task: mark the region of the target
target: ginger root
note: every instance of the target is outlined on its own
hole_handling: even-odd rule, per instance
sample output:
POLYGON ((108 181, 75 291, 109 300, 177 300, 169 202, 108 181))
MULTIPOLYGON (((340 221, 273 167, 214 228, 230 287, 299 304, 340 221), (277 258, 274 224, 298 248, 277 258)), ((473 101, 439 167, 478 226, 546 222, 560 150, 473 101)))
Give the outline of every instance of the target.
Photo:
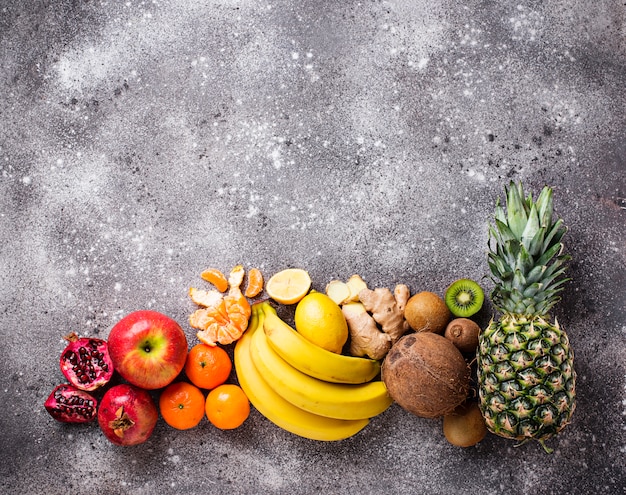
POLYGON ((382 359, 387 353, 391 347, 410 327, 404 318, 404 311, 410 296, 409 287, 403 284, 398 284, 392 293, 388 288, 369 289, 365 281, 359 275, 354 274, 345 282, 338 280, 331 281, 326 287, 326 292, 328 296, 341 306, 348 325, 350 336, 350 354, 354 356, 367 356, 373 359, 382 359))
POLYGON ((392 344, 396 342, 402 335, 408 331, 410 327, 404 318, 404 308, 409 297, 409 288, 405 285, 401 284, 395 287, 394 294, 388 288, 364 289, 359 292, 359 298, 367 311, 371 313, 373 318, 381 327, 382 331, 390 337, 392 344))
POLYGON ((326 294, 336 303, 340 305, 344 304, 350 297, 350 289, 348 285, 342 281, 338 280, 333 280, 328 283, 325 289, 326 294))
POLYGON ((338 280, 333 280, 327 284, 325 291, 330 298, 340 306, 350 302, 359 302, 359 294, 361 290, 367 288, 366 282, 357 274, 353 275, 345 282, 338 280))
POLYGON ((375 320, 367 311, 364 305, 359 302, 350 302, 342 305, 342 311, 347 322, 350 335, 350 354, 357 357, 367 356, 373 359, 380 360, 385 356, 391 347, 391 336, 379 330, 375 320))
POLYGON ((404 284, 398 284, 394 289, 394 295, 398 309, 403 314, 406 307, 407 302, 410 297, 410 290, 408 286, 404 284))
POLYGON ((350 295, 348 299, 344 301, 344 303, 351 302, 359 302, 359 294, 362 289, 367 289, 367 285, 365 281, 358 274, 354 274, 348 279, 346 283, 350 291, 350 295))

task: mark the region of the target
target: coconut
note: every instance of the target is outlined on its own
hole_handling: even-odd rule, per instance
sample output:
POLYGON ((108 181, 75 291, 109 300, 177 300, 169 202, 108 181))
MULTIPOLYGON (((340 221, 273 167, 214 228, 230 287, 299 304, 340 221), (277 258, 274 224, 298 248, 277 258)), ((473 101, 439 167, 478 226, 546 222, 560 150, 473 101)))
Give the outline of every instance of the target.
POLYGON ((381 375, 391 397, 404 409, 420 417, 435 418, 448 414, 467 399, 469 391, 470 371, 460 351, 447 339, 441 335, 428 332, 406 334, 393 345, 382 364, 381 375))

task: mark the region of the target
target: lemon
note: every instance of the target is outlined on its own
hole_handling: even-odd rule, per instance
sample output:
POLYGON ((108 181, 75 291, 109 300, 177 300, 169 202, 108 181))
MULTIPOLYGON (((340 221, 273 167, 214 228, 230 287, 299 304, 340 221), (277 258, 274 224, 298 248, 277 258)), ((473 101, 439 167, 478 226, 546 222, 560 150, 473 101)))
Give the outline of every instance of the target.
POLYGON ((322 293, 312 291, 301 300, 296 307, 294 318, 296 330, 305 338, 311 342, 329 351, 336 353, 341 353, 342 349, 348 338, 348 328, 346 320, 339 305, 328 296, 322 293))
POLYGON ((265 288, 266 292, 272 299, 281 304, 294 304, 301 300, 309 291, 311 284, 311 280, 309 274, 305 270, 296 268, 289 268, 281 271, 275 274, 268 280, 265 288))

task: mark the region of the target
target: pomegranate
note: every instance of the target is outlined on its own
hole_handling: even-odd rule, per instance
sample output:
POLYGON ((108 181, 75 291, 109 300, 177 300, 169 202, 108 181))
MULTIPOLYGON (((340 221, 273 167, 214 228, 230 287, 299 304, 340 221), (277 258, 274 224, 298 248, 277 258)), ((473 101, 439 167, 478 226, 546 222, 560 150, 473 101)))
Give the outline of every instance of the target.
POLYGON ((69 384, 61 384, 56 387, 45 402, 44 406, 51 416, 58 421, 66 423, 86 423, 92 421, 96 418, 97 404, 97 400, 87 392, 80 390, 69 384))
POLYGON ((132 385, 120 384, 109 389, 102 398, 98 414, 98 420, 100 427, 104 434, 112 443, 125 446, 135 445, 145 442, 151 435, 158 420, 158 411, 151 397, 148 392, 132 385))
POLYGON ((64 337, 69 343, 61 354, 60 363, 61 370, 70 383, 81 390, 92 391, 109 382, 113 374, 113 365, 108 350, 107 342, 101 339, 93 338, 79 338, 74 332, 64 337))

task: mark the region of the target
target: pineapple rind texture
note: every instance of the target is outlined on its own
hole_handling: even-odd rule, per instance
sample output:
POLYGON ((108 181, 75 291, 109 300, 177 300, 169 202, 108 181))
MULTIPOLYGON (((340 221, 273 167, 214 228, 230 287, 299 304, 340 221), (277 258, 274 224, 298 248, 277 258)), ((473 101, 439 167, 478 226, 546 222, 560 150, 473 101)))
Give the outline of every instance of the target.
POLYGON ((575 408, 575 386, 576 374, 573 367, 573 353, 566 335, 556 322, 553 326, 545 319, 538 317, 530 319, 521 315, 507 315, 498 321, 492 321, 487 329, 481 333, 479 340, 478 369, 480 406, 489 430, 498 435, 517 440, 535 439, 543 441, 555 435, 569 423, 575 408))
POLYGON ((480 407, 489 430, 501 436, 518 440, 536 439, 542 443, 563 429, 570 421, 575 408, 575 384, 576 376, 573 365, 573 353, 566 335, 555 320, 552 325, 548 312, 557 303, 564 284, 568 279, 563 278, 566 261, 570 259, 563 251, 562 239, 567 229, 561 219, 553 218, 552 188, 544 187, 536 201, 530 195, 524 196, 522 184, 511 183, 506 192, 506 206, 502 207, 498 199, 495 210, 495 225, 489 226, 489 247, 488 262, 495 286, 491 294, 492 305, 503 314, 499 320, 493 320, 480 336, 477 355, 480 407))

